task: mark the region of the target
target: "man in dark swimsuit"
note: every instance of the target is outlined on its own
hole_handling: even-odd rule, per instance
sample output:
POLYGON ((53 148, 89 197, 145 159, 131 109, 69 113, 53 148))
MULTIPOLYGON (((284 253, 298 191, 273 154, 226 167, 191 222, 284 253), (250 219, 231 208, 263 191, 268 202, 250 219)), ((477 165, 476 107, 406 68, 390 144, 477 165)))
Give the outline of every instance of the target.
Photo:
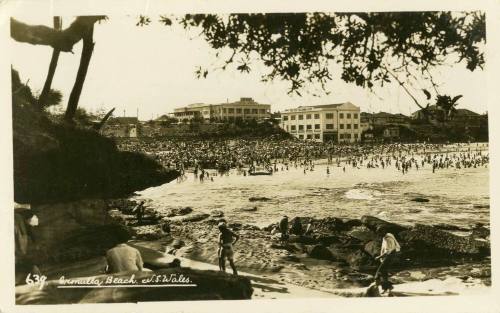
POLYGON ((239 236, 228 229, 225 223, 221 222, 218 226, 219 231, 220 231, 218 244, 219 244, 219 269, 225 272, 225 259, 228 259, 234 275, 237 275, 237 271, 234 262, 234 254, 232 246, 236 243, 239 238, 239 236))

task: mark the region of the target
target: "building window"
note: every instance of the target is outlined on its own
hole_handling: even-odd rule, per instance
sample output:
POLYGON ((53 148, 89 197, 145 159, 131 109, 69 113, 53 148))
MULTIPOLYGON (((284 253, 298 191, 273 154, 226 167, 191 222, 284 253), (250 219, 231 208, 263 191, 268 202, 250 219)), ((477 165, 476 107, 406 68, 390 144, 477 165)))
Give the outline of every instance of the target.
POLYGON ((320 139, 320 134, 314 134, 314 138, 316 139, 320 139))
POLYGON ((339 118, 342 119, 344 118, 344 114, 343 113, 339 113, 339 118))
POLYGON ((288 121, 288 116, 284 115, 283 117, 283 121, 288 121))
POLYGON ((354 119, 358 119, 358 114, 356 113, 352 114, 354 115, 354 119))
POLYGON ((326 119, 333 119, 334 117, 333 118, 333 113, 326 113, 326 119))
POLYGON ((358 129, 358 124, 353 124, 354 129, 358 129))
POLYGON ((291 131, 296 131, 296 125, 291 125, 291 131))
POLYGON ((260 113, 263 114, 267 113, 266 112, 266 110, 264 109, 260 109, 260 113))
MULTIPOLYGON (((226 108, 223 108, 223 113, 227 113, 227 112, 226 108)), ((208 112, 207 111, 207 113, 208 113, 208 112)))
POLYGON ((295 120, 296 118, 296 116, 295 115, 291 115, 291 120, 295 120))
POLYGON ((320 118, 320 114, 314 114, 314 119, 319 119, 320 118))
POLYGON ((303 120, 303 115, 298 115, 298 119, 301 120, 303 120))
POLYGON ((354 136, 355 139, 358 139, 358 133, 355 133, 354 136))
POLYGON ((236 111, 237 114, 241 114, 242 113, 242 109, 241 108, 237 108, 236 111))
POLYGON ((351 114, 349 113, 347 113, 347 119, 350 119, 351 118, 351 114))
POLYGON ((344 124, 339 124, 339 128, 342 129, 344 129, 344 124))
POLYGON ((342 139, 344 139, 344 134, 342 133, 343 134, 339 134, 339 138, 342 139))
POLYGON ((234 113, 234 108, 229 108, 228 111, 228 113, 234 113))
POLYGON ((306 129, 308 130, 312 130, 312 125, 306 125, 306 129))
POLYGON ((332 124, 326 124, 326 129, 333 129, 334 127, 334 125, 332 124))
POLYGON ((258 109, 252 109, 252 113, 254 114, 258 114, 258 109))
POLYGON ((304 125, 299 125, 299 128, 298 128, 300 132, 302 130, 303 132, 304 128, 304 125))
MULTIPOLYGON (((315 124, 315 125, 314 129, 319 130, 320 128, 320 124, 315 124)), ((332 126, 333 126, 333 125, 332 124, 332 126)))
POLYGON ((312 139, 312 137, 313 139, 312 134, 307 134, 307 139, 312 139))
POLYGON ((351 129, 351 124, 346 124, 347 128, 347 129, 351 129))
POLYGON ((307 114, 306 117, 306 119, 311 119, 311 114, 307 114))
POLYGON ((244 112, 245 114, 249 114, 250 113, 250 109, 244 109, 244 112))
POLYGON ((299 135, 298 136, 299 139, 303 139, 305 137, 301 134, 299 135))

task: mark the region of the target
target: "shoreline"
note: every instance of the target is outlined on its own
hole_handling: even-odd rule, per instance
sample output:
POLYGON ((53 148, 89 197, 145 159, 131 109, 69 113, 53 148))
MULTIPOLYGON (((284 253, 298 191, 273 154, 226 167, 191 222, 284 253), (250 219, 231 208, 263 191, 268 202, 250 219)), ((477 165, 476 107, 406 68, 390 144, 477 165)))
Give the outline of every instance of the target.
MULTIPOLYGON (((360 250, 359 241, 350 236, 353 230, 364 236, 378 236, 373 232, 369 233, 364 224, 347 230, 327 230, 335 218, 317 220, 325 225, 326 233, 320 234, 314 242, 307 242, 308 238, 293 237, 288 245, 280 246, 275 237, 271 236, 268 230, 251 225, 231 222, 228 226, 241 235, 240 241, 234 247, 237 270, 262 278, 271 279, 282 284, 304 288, 303 293, 308 290, 340 296, 363 296, 362 292, 372 281, 376 267, 366 254, 366 239, 360 250), (318 246, 330 246, 321 240, 334 241, 347 238, 351 241, 345 244, 332 249, 344 250, 344 260, 339 256, 335 258, 322 256, 313 250, 318 246), (352 264, 345 262, 351 260, 352 264)), ((170 258, 178 257, 189 260, 188 264, 208 264, 217 270, 216 224, 223 216, 209 216, 195 212, 168 217, 159 217, 157 225, 138 226, 137 240, 147 243, 159 252, 170 258), (172 230, 169 236, 163 235, 158 236, 159 224, 168 220, 172 230), (149 236, 156 232, 156 236, 149 236)), ((442 284, 449 286, 449 290, 437 295, 462 293, 468 290, 481 290, 491 285, 491 260, 489 256, 479 257, 472 256, 467 262, 463 257, 456 256, 451 262, 444 261, 442 257, 435 260, 435 264, 407 263, 395 271, 391 279, 395 284, 395 289, 401 296, 416 295, 422 295, 423 286, 433 280, 435 286, 442 284)), ((439 231, 454 236, 450 231, 439 231)), ((426 295, 434 295, 427 291, 426 295)))

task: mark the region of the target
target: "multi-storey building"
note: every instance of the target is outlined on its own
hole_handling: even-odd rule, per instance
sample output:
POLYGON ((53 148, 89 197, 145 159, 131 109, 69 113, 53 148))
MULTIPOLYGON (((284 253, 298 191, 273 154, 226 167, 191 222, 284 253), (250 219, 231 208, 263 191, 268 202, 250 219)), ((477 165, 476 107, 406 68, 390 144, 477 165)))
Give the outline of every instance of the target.
POLYGON ((310 106, 301 106, 297 108, 284 111, 281 116, 281 128, 296 137, 300 139, 319 141, 350 142, 355 142, 361 140, 360 115, 360 108, 349 102, 344 103, 310 106))
POLYGON ((232 121, 240 119, 253 119, 258 120, 270 118, 271 112, 270 113, 271 107, 269 104, 261 104, 256 102, 251 98, 242 98, 238 101, 229 103, 213 104, 193 104, 186 107, 178 108, 174 109, 174 116, 180 120, 197 118, 201 118, 206 121, 232 121))

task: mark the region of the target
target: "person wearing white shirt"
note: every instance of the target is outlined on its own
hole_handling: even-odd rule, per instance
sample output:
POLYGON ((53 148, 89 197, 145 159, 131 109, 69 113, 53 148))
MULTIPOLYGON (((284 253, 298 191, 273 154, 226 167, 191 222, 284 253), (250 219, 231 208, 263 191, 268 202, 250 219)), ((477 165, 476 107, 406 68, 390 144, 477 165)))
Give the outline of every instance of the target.
POLYGON ((392 284, 389 280, 388 268, 393 264, 395 258, 397 253, 400 252, 401 248, 399 244, 394 235, 390 233, 386 233, 386 234, 383 238, 381 248, 380 255, 375 258, 376 260, 380 260, 381 262, 376 272, 375 277, 375 281, 383 288, 383 293, 387 291, 390 293, 393 288, 392 284))

